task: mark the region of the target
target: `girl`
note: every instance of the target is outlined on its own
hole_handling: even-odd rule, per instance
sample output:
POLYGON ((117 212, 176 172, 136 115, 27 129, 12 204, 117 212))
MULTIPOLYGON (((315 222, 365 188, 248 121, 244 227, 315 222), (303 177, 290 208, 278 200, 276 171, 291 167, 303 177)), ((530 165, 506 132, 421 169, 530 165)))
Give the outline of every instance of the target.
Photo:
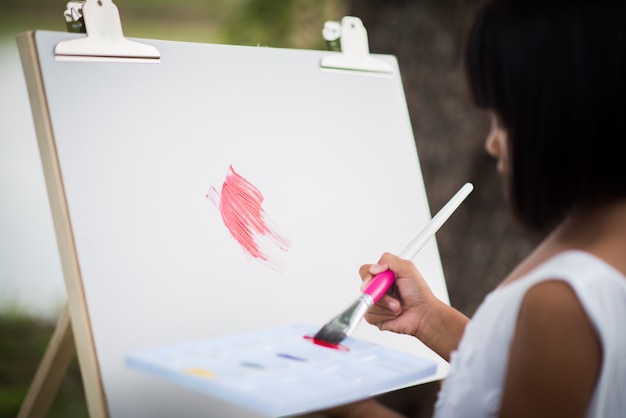
POLYGON ((626 109, 626 2, 603 0, 556 2, 529 0, 495 0, 487 2, 477 17, 470 34, 466 54, 467 78, 475 103, 491 112, 492 128, 486 142, 487 151, 497 159, 497 168, 503 177, 511 209, 521 225, 546 237, 537 248, 484 300, 471 321, 455 309, 436 299, 413 263, 385 253, 376 264, 360 267, 364 285, 376 274, 390 268, 397 276, 395 296, 388 294, 367 313, 366 320, 384 330, 415 336, 452 364, 438 398, 435 417, 626 417, 626 161, 626 135, 622 123, 626 109))

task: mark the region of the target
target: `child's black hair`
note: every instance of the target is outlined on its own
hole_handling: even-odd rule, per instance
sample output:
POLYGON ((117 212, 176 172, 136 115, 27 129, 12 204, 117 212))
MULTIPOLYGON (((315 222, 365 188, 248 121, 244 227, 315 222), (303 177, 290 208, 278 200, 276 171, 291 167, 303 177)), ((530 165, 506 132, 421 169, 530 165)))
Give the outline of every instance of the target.
POLYGON ((468 82, 475 104, 494 112, 507 132, 510 167, 509 198, 513 213, 522 224, 534 231, 546 231, 558 224, 575 208, 592 206, 626 197, 626 136, 623 122, 626 118, 626 2, 603 0, 556 2, 536 0, 494 0, 486 3, 479 13, 468 38, 465 61, 468 82))

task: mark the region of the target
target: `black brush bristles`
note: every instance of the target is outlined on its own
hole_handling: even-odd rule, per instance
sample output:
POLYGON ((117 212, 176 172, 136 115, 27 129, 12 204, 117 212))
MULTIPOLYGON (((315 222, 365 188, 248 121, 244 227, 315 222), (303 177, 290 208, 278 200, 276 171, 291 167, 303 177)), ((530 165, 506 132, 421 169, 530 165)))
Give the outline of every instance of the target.
POLYGON ((332 319, 317 332, 313 338, 331 344, 338 344, 346 338, 359 323, 373 302, 370 295, 362 294, 353 304, 340 314, 332 319))

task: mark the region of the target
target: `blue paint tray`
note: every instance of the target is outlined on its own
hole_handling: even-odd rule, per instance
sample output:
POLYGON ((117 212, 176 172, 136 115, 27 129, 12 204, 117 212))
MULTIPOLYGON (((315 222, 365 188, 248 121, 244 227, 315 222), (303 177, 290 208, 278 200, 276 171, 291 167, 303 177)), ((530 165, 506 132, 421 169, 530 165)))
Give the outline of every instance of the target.
POLYGON ((309 325, 295 324, 144 350, 131 353, 126 359, 127 366, 268 416, 284 416, 314 411, 358 400, 413 383, 436 372, 436 363, 357 338, 348 337, 340 344, 342 349, 320 346, 305 337, 314 335, 318 328, 309 325))

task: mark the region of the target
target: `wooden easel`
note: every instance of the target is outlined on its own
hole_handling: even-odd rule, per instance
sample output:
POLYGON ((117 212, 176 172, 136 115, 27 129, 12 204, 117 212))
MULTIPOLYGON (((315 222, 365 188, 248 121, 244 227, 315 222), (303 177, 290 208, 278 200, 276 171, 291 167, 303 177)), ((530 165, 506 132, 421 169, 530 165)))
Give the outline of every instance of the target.
MULTIPOLYGON (((107 389, 109 389, 109 382, 114 382, 110 385, 120 385, 112 388, 117 389, 122 385, 127 384, 131 384, 135 379, 140 380, 140 378, 130 374, 130 372, 126 371, 124 359, 116 352, 114 361, 109 361, 113 356, 107 356, 108 352, 105 350, 113 348, 117 349, 119 345, 116 339, 119 334, 120 330, 121 321, 126 321, 125 316, 120 314, 115 323, 108 327, 98 327, 92 324, 92 320, 96 321, 109 316, 109 307, 108 302, 117 296, 117 294, 107 293, 107 297, 101 297, 102 293, 98 292, 94 292, 94 284, 109 283, 105 280, 94 280, 94 278, 102 278, 93 273, 102 271, 101 267, 110 265, 109 260, 102 264, 98 264, 97 268, 93 268, 90 272, 92 274, 85 273, 85 278, 89 279, 85 286, 83 280, 83 271, 80 264, 84 267, 88 264, 89 257, 81 258, 81 264, 79 261, 77 247, 74 232, 81 231, 81 220, 85 220, 88 222, 82 223, 84 232, 84 224, 93 225, 91 224, 103 225, 92 221, 90 217, 75 216, 82 213, 80 210, 74 211, 75 206, 71 206, 68 202, 73 202, 71 199, 72 195, 71 192, 76 189, 77 184, 82 186, 84 179, 82 175, 79 177, 67 175, 73 171, 68 167, 67 160, 64 160, 63 173, 67 179, 80 180, 75 183, 68 182, 64 183, 64 179, 61 175, 61 163, 58 159, 68 154, 62 154, 63 145, 70 145, 66 140, 69 131, 69 137, 73 140, 75 135, 77 142, 71 142, 72 146, 64 149, 67 150, 76 151, 75 145, 80 146, 86 144, 81 142, 83 138, 92 135, 97 137, 101 132, 90 132, 91 127, 99 127, 100 125, 91 120, 91 115, 107 117, 101 113, 108 113, 105 111, 113 106, 103 107, 97 106, 102 110, 98 111, 84 112, 84 114, 78 114, 79 118, 74 118, 77 113, 69 111, 73 103, 64 103, 64 100, 55 102, 55 99, 71 97, 66 94, 65 87, 74 87, 80 85, 84 86, 90 84, 81 79, 81 83, 73 85, 75 72, 65 70, 69 69, 76 70, 70 66, 64 67, 59 66, 55 61, 72 61, 72 58, 80 57, 80 60, 87 61, 92 58, 96 61, 103 58, 111 58, 118 61, 122 58, 136 61, 141 59, 146 60, 150 60, 159 62, 160 56, 149 52, 144 55, 138 54, 136 48, 138 43, 132 41, 128 46, 133 48, 132 52, 120 52, 116 50, 114 55, 106 55, 106 53, 112 53, 110 49, 103 51, 98 51, 91 55, 85 55, 89 52, 86 47, 94 48, 102 45, 92 38, 89 40, 90 45, 85 45, 84 38, 55 33, 38 33, 30 32, 19 36, 17 41, 25 74, 34 122, 45 178, 56 235, 66 288, 67 296, 67 304, 62 313, 59 319, 48 347, 36 373, 31 386, 25 398, 19 413, 18 417, 32 417, 45 416, 58 390, 60 383, 65 375, 70 361, 75 352, 77 355, 81 373, 89 416, 97 418, 102 417, 108 417, 112 414, 121 415, 125 415, 125 411, 134 409, 136 411, 144 412, 151 415, 144 416, 155 416, 163 413, 161 409, 156 408, 177 408, 171 415, 175 415, 177 411, 183 409, 188 410, 192 407, 205 411, 207 407, 212 408, 215 404, 218 409, 223 407, 214 403, 209 404, 208 398, 199 395, 194 393, 188 396, 193 397, 194 402, 186 402, 187 398, 183 396, 180 397, 180 403, 185 402, 184 405, 179 405, 175 402, 170 402, 165 396, 159 395, 162 393, 169 393, 170 387, 163 388, 159 387, 160 391, 152 391, 152 385, 141 386, 146 388, 147 395, 134 397, 130 395, 128 390, 119 390, 119 394, 114 391, 108 392, 109 400, 104 390, 103 374, 108 377, 108 373, 112 370, 120 376, 124 376, 123 378, 115 380, 107 380, 107 389), (55 113, 55 122, 63 121, 65 123, 57 123, 57 128, 65 128, 68 130, 59 129, 59 131, 53 130, 52 124, 53 120, 51 113, 60 109, 59 113, 55 113), (54 80, 62 80, 62 83, 57 82, 44 85, 44 74, 54 80), (96 347, 94 335, 98 336, 98 354, 96 351, 96 347), (85 126, 76 129, 77 122, 84 122, 85 126), (42 65, 44 65, 44 69, 53 69, 56 71, 47 72, 42 70, 42 65), (72 48, 58 48, 62 45, 67 46, 71 44, 72 48), (91 297, 90 301, 89 310, 87 303, 87 296, 91 297), (150 399, 155 402, 144 402, 145 399, 150 399), (107 333, 101 334, 102 329, 106 329, 107 333), (72 209, 72 218, 70 218, 70 206, 72 209), (74 39, 80 41, 78 44, 74 43, 74 39), (58 138, 55 138, 55 131, 58 135, 58 138), (77 121, 82 115, 83 119, 77 121), (151 411, 150 406, 155 409, 151 411), (99 309, 94 308, 95 304, 99 309), (88 113, 90 117, 85 117, 88 113), (50 55, 54 52, 54 56, 50 55), (96 303, 104 301, 104 303, 96 303), (50 105, 51 103, 55 106, 50 105)), ((283 68, 279 68, 282 72, 276 72, 276 74, 269 72, 271 85, 274 85, 278 79, 278 75, 283 74, 282 70, 291 71, 291 62, 298 64, 295 71, 300 71, 302 61, 308 65, 306 75, 310 75, 314 80, 324 81, 323 86, 330 88, 341 82, 341 86, 344 85, 342 77, 349 75, 356 87, 363 86, 368 87, 372 85, 378 93, 379 80, 389 80, 389 88, 381 89, 380 91, 384 98, 393 102, 398 101, 402 110, 403 102, 401 81, 398 76, 392 76, 386 77, 385 75, 389 68, 393 69, 392 73, 397 71, 395 63, 389 60, 375 60, 365 59, 368 55, 366 40, 365 36, 354 36, 362 41, 359 48, 353 48, 360 53, 339 55, 335 54, 322 56, 320 61, 320 54, 311 52, 307 52, 304 56, 306 60, 302 59, 299 53, 297 57, 291 53, 289 61, 285 61, 290 65, 283 68), (371 78, 367 77, 363 77, 364 71, 372 70, 371 78), (327 78, 327 74, 332 74, 332 77, 327 78), (326 83, 330 79, 332 83, 326 83)), ((406 208, 399 216, 391 217, 394 224, 392 230, 402 231, 406 223, 413 221, 416 213, 421 215, 423 219, 428 217, 428 209, 425 194, 414 197, 407 202, 406 208)), ((398 130, 398 135, 391 135, 402 139, 401 145, 409 151, 413 152, 413 141, 410 132, 410 126, 408 122, 408 114, 401 112, 395 112, 392 118, 382 118, 393 122, 387 122, 394 131, 398 130)), ((405 159, 402 164, 396 164, 402 169, 394 172, 393 176, 404 179, 409 179, 406 184, 411 185, 412 189, 423 190, 423 186, 421 182, 421 175, 419 169, 415 170, 415 161, 411 159, 405 159)), ((141 325, 148 324, 153 320, 152 317, 147 317, 146 312, 150 313, 159 311, 160 307, 170 299, 171 292, 168 287, 164 287, 157 292, 163 294, 155 294, 151 301, 155 306, 150 305, 149 309, 139 309, 141 321, 137 320, 141 325)), ((90 15, 85 12, 86 27, 91 28, 98 27, 98 20, 102 24, 104 9, 108 7, 114 7, 110 0, 101 0, 97 2, 94 0, 87 0, 85 7, 96 7, 94 14, 90 15), (96 18, 95 22, 89 20, 90 16, 96 18), (97 13, 98 7, 103 8, 97 13)), ((342 24, 342 47, 352 45, 350 41, 353 37, 348 36, 345 40, 343 36, 358 32, 363 26, 355 25, 353 21, 346 20, 346 24, 342 24)), ((437 283, 440 287, 443 297, 447 298, 447 294, 445 290, 445 283, 443 279, 443 275, 439 264, 437 262, 428 264, 433 268, 434 277, 439 278, 437 283)), ((347 95, 341 95, 337 99, 337 103, 347 102, 341 109, 355 105, 360 105, 364 102, 358 98, 361 96, 347 95)), ((327 114, 327 106, 325 96, 319 96, 324 101, 312 100, 312 107, 317 110, 323 115, 327 114)), ((110 83, 116 80, 123 80, 125 85, 127 81, 132 79, 132 77, 126 79, 122 76, 126 71, 122 72, 119 68, 126 68, 121 66, 111 66, 107 63, 107 70, 119 71, 118 77, 112 77, 113 81, 109 80, 110 83)), ((132 298, 128 299, 120 312, 135 313, 137 299, 132 298)), ((121 37, 121 28, 119 22, 119 17, 115 8, 115 17, 108 16, 109 20, 103 23, 114 23, 120 30, 108 37, 121 37)), ((155 44, 164 51, 168 51, 179 48, 178 44, 175 49, 174 45, 160 41, 155 44)), ((344 126, 345 121, 340 112, 334 112, 332 120, 338 125, 344 126)), ((205 291, 204 294, 208 294, 208 290, 213 290, 213 283, 207 280, 200 282, 197 280, 205 291)), ((200 246, 206 246, 205 250, 210 250, 217 247, 220 243, 218 238, 215 242, 217 245, 214 244, 208 245, 214 241, 202 241, 200 246)), ((234 285, 229 282, 220 283, 222 289, 228 289, 232 288, 231 293, 239 289, 233 287, 240 285, 233 281, 234 285)), ((423 256, 429 260, 438 260, 438 256, 436 252, 436 247, 430 246, 430 256, 427 255, 423 256)), ((77 155, 80 157, 79 161, 82 163, 82 156, 85 155, 85 150, 90 156, 92 150, 84 148, 81 153, 71 154, 74 158, 68 159, 71 163, 77 155)), ((235 56, 236 58, 240 56, 240 52, 251 51, 256 58, 259 49, 249 49, 237 49, 235 56)), ((300 77, 294 77, 297 73, 288 73, 289 80, 295 80, 296 87, 303 83, 300 77)), ((296 228, 300 235, 308 237, 310 233, 308 226, 296 228)), ((100 197, 98 187, 92 187, 87 194, 92 197, 100 197), (96 195, 91 195, 92 188, 96 195)), ((445 375, 447 370, 443 364, 438 375, 432 377, 432 380, 437 380, 445 375)), ((184 44, 180 46, 186 54, 198 45, 188 45, 184 44)), ((337 194, 339 198, 343 199, 346 194, 343 189, 333 189, 332 192, 337 194)), ((283 289, 282 284, 277 281, 272 283, 272 289, 276 286, 275 294, 283 289)), ((250 305, 258 299, 258 295, 251 292, 246 296, 251 300, 250 305)), ((199 326, 204 326, 205 316, 199 315, 193 315, 192 319, 200 318, 197 323, 203 322, 199 326)), ((103 91, 97 91, 95 97, 108 96, 109 90, 103 91)), ((245 277, 248 273, 248 269, 242 267, 238 277, 245 277)), ((158 71, 146 72, 135 72, 135 74, 143 75, 148 72, 152 77, 156 77, 158 71)), ((95 83, 99 88, 108 89, 111 84, 103 83, 95 83)), ((178 319, 170 317, 166 317, 169 323, 180 323, 178 319)), ((344 154, 352 151, 351 146, 346 146, 341 150, 344 154)), ((124 330, 128 335, 132 334, 136 328, 124 328, 124 330)), ((140 116, 143 118, 148 117, 153 118, 152 113, 146 112, 140 116)), ((168 68, 175 60, 170 61, 166 63, 165 59, 162 66, 168 68)), ((278 53, 279 57, 283 55, 281 51, 266 50, 272 54, 278 53)), ((124 135, 109 135, 109 137, 114 138, 124 139, 124 135)), ((332 152, 336 151, 335 144, 329 141, 326 146, 332 145, 332 152)), ((277 312, 272 314, 282 320, 282 312, 277 312)), ((232 324, 220 325, 226 330, 230 330, 232 324)), ((201 303, 197 303, 196 306, 209 306, 203 299, 201 303)), ((87 231, 82 236, 101 236, 91 234, 92 231, 87 231)), ((379 216, 377 213, 372 213, 367 216, 372 219, 379 216)), ((107 42, 101 42, 107 47, 111 46, 110 39, 106 39, 107 42)), ((301 263, 308 260, 305 255, 300 255, 301 263)), ((311 178, 308 172, 301 177, 307 180, 311 178)), ((200 55, 201 63, 207 61, 206 56, 200 55)), ((327 218, 331 220, 335 219, 329 211, 327 218)), ((115 243, 107 247, 111 249, 117 249, 115 243)), ((177 269, 180 263, 175 261, 172 265, 177 269)), ((170 331, 178 332, 177 327, 170 327, 170 331)), ((104 225, 119 225, 120 223, 110 222, 104 225)), ((126 233, 124 229, 116 236, 122 236, 126 233)), ((90 75, 91 71, 86 71, 81 75, 85 78, 85 74, 90 75)), ((333 184, 334 178, 325 181, 329 184, 333 184)), ((89 68, 97 69, 98 65, 94 65, 90 64, 89 68)), ((81 196, 81 200, 86 194, 78 193, 74 196, 81 196)), ((155 82, 151 84, 145 83, 151 90, 155 82)), ((152 172, 161 173, 159 165, 159 169, 153 169, 152 172)), ((303 251, 299 254, 311 254, 311 251, 303 251)), ((235 254, 235 251, 225 252, 226 255, 235 254)), ((303 225, 304 223, 295 221, 294 225, 303 225)), ((352 293, 352 285, 350 284, 347 290, 352 293)), ((318 306, 313 306, 312 312, 318 310, 318 306)), ((151 129, 153 128, 150 124, 145 124, 141 126, 146 126, 151 129)), ((319 157, 324 157, 329 153, 321 153, 319 157)), ((383 103, 373 99, 373 104, 383 103)), ((273 60, 270 69, 276 67, 273 60)), ((94 161, 98 161, 99 155, 95 155, 94 161)), ((326 206, 321 202, 322 209, 326 210, 326 206)), ((149 164, 154 164, 159 161, 156 159, 149 164)), ((300 158, 300 152, 293 152, 300 158)), ((145 231, 151 231, 157 228, 149 228, 145 231)), ((226 405, 223 409, 229 408, 233 405, 226 405)), ((136 255, 131 251, 126 251, 126 253, 136 255)), ((178 64, 171 68, 179 69, 178 64)), ((266 94, 259 98, 265 100, 266 94)), ((203 145, 205 142, 198 141, 198 144, 203 145)), ((140 283, 143 276, 139 277, 138 283, 140 283)), ((187 68, 181 68, 186 74, 187 68)), ((360 138, 359 135, 353 135, 354 138, 360 138)), ((359 122, 352 122, 360 127, 359 122)), ((360 135, 369 134, 370 130, 360 135)), ((288 137, 284 139, 291 141, 291 137, 288 137)), ((158 193, 152 193, 150 196, 158 195, 158 193)), ((388 111, 389 107, 385 107, 383 110, 388 111)), ((144 219, 140 217, 134 217, 134 219, 144 219)), ((262 274, 269 275, 264 270, 262 274)), ((108 123, 108 125, 115 125, 115 123, 108 123)), ((180 309, 175 309, 174 314, 180 309)), ((194 61, 197 55, 193 55, 194 61)), ((162 97, 170 97, 167 94, 162 97)), ((286 99, 284 103, 290 103, 286 99)), ((360 113, 354 112, 355 116, 360 113)), ((357 91, 361 92, 364 90, 360 89, 357 91)), ((376 140, 381 137, 377 135, 376 140)), ((350 202, 356 201, 352 198, 350 202)), ((134 296, 131 292, 127 294, 134 296)), ((274 322, 276 318, 271 317, 274 322)), ((173 388, 172 391, 177 390, 177 388, 173 388)), ((156 47, 151 49, 156 51, 156 47)), ((223 55, 218 55, 218 57, 223 57, 223 55)), ((159 83, 163 80, 159 78, 159 83)), ((183 99, 187 99, 186 94, 183 99)), ((151 134, 146 134, 148 138, 151 134)), ((169 154, 165 156, 169 159, 169 154)), ((84 199, 88 202, 88 197, 84 199)), ((123 258, 118 255, 118 259, 123 258)), ((201 329, 197 325, 196 329, 201 329)), ((135 346, 139 345, 135 341, 135 346)), ((180 103, 185 102, 181 99, 180 103)), ((232 274, 230 271, 225 273, 232 274)), ((222 68, 228 68, 227 65, 222 68)), ((308 89, 308 83, 305 87, 308 89)), ((310 240, 312 243, 316 240, 310 240)), ((195 289, 196 283, 193 283, 195 289)), ((203 292, 197 292, 199 295, 203 292)), ((82 245, 81 250, 85 247, 82 245)), ((242 324, 237 326, 243 327, 242 324)), ((219 48, 221 52, 223 48, 219 48)), ((236 59, 233 63, 237 63, 236 59)), ((94 74, 98 74, 97 70, 94 74)), ((230 90, 226 93, 230 94, 230 90)), ((86 93, 85 97, 89 97, 86 93)), ((291 142, 287 143, 291 146, 291 142)), ((409 155, 407 152, 403 154, 409 155)), ((309 158, 309 154, 305 157, 309 158)), ((122 201, 120 198, 116 200, 122 201)), ((188 214, 185 210, 184 214, 188 214)), ((397 235, 404 234, 402 232, 397 235)), ((103 278, 108 279, 109 276, 103 278)), ((226 332, 222 330, 218 332, 226 332)), ((180 93, 176 90, 175 93, 180 93)), ((351 145, 351 142, 346 143, 351 145)), ((198 245, 193 248, 198 248, 198 245)), ((151 282, 146 282, 151 285, 151 282)), ((237 405, 232 406, 237 408, 237 405)), ((129 109, 133 111, 136 109, 129 109)), ((395 210, 394 215, 397 214, 395 210)), ((91 36, 86 37, 91 38, 91 36)), ((103 290, 108 291, 108 289, 103 290)), ((171 313, 166 314, 171 315, 171 313)))
POLYGON ((41 154, 52 214, 55 221, 55 229, 65 278, 68 301, 60 316, 51 339, 17 417, 34 417, 45 416, 57 392, 74 353, 78 354, 90 416, 99 417, 108 416, 95 353, 82 286, 63 188, 46 101, 44 88, 36 51, 33 32, 18 35, 17 40, 27 83, 38 141, 41 154))

